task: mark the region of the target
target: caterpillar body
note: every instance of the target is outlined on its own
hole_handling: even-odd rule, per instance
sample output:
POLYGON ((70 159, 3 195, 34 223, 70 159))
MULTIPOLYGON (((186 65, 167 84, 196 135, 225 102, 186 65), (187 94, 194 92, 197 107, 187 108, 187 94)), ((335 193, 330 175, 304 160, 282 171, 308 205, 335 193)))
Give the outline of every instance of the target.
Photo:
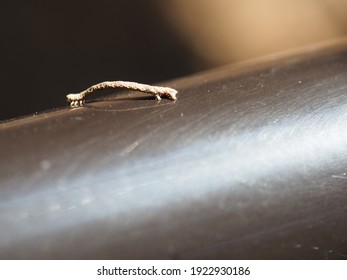
POLYGON ((177 99, 176 95, 178 91, 174 89, 169 87, 151 86, 151 85, 125 81, 106 81, 94 85, 79 93, 71 93, 66 96, 67 100, 71 107, 76 107, 83 106, 85 99, 86 95, 90 94, 98 90, 109 88, 124 88, 132 90, 139 91, 147 93, 154 95, 157 100, 161 100, 161 95, 165 96, 171 100, 175 100, 177 99))

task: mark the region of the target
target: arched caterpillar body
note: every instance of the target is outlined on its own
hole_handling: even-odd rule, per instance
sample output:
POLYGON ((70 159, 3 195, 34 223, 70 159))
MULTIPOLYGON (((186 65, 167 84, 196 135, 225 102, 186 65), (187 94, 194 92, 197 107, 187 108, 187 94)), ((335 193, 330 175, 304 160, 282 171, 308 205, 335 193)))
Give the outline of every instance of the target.
POLYGON ((83 91, 79 93, 72 93, 67 95, 66 97, 71 107, 76 107, 83 106, 85 96, 97 90, 109 88, 123 88, 149 93, 155 96, 156 100, 161 100, 160 95, 165 95, 171 100, 176 100, 177 90, 167 87, 153 86, 134 82, 122 81, 105 81, 92 86, 83 91))

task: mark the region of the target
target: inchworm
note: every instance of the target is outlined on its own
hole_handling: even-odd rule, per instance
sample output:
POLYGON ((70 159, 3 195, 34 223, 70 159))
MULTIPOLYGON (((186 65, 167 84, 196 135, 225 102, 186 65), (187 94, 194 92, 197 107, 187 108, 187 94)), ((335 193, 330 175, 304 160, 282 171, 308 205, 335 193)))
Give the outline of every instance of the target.
POLYGON ((105 81, 92 86, 83 91, 79 93, 72 93, 67 95, 66 97, 71 107, 76 107, 83 106, 85 96, 95 91, 100 89, 113 88, 123 88, 149 93, 155 96, 156 100, 161 100, 160 95, 165 95, 171 100, 176 100, 177 90, 167 87, 152 86, 150 85, 133 82, 121 81, 105 81))

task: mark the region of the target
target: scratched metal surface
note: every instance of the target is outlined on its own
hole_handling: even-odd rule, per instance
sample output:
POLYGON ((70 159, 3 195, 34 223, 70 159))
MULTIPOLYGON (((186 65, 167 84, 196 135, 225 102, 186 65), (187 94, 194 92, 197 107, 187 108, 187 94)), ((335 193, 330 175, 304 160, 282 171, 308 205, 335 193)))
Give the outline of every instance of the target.
POLYGON ((149 95, 125 91, 115 92, 97 101, 88 103, 84 108, 72 109, 66 108, 22 119, 0 124, 0 258, 66 259, 143 259, 214 259, 342 259, 347 255, 347 51, 327 54, 289 58, 269 63, 240 65, 170 82, 164 85, 176 88, 180 91, 176 103, 165 99, 158 103, 149 95))

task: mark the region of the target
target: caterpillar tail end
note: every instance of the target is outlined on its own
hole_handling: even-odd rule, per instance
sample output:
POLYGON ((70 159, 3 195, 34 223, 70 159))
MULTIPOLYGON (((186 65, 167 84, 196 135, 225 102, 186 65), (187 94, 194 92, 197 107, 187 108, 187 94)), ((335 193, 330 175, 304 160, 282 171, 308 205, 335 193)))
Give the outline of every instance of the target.
POLYGON ((176 96, 178 92, 177 90, 173 89, 170 88, 170 90, 167 95, 169 99, 173 101, 177 100, 177 96, 176 96))

